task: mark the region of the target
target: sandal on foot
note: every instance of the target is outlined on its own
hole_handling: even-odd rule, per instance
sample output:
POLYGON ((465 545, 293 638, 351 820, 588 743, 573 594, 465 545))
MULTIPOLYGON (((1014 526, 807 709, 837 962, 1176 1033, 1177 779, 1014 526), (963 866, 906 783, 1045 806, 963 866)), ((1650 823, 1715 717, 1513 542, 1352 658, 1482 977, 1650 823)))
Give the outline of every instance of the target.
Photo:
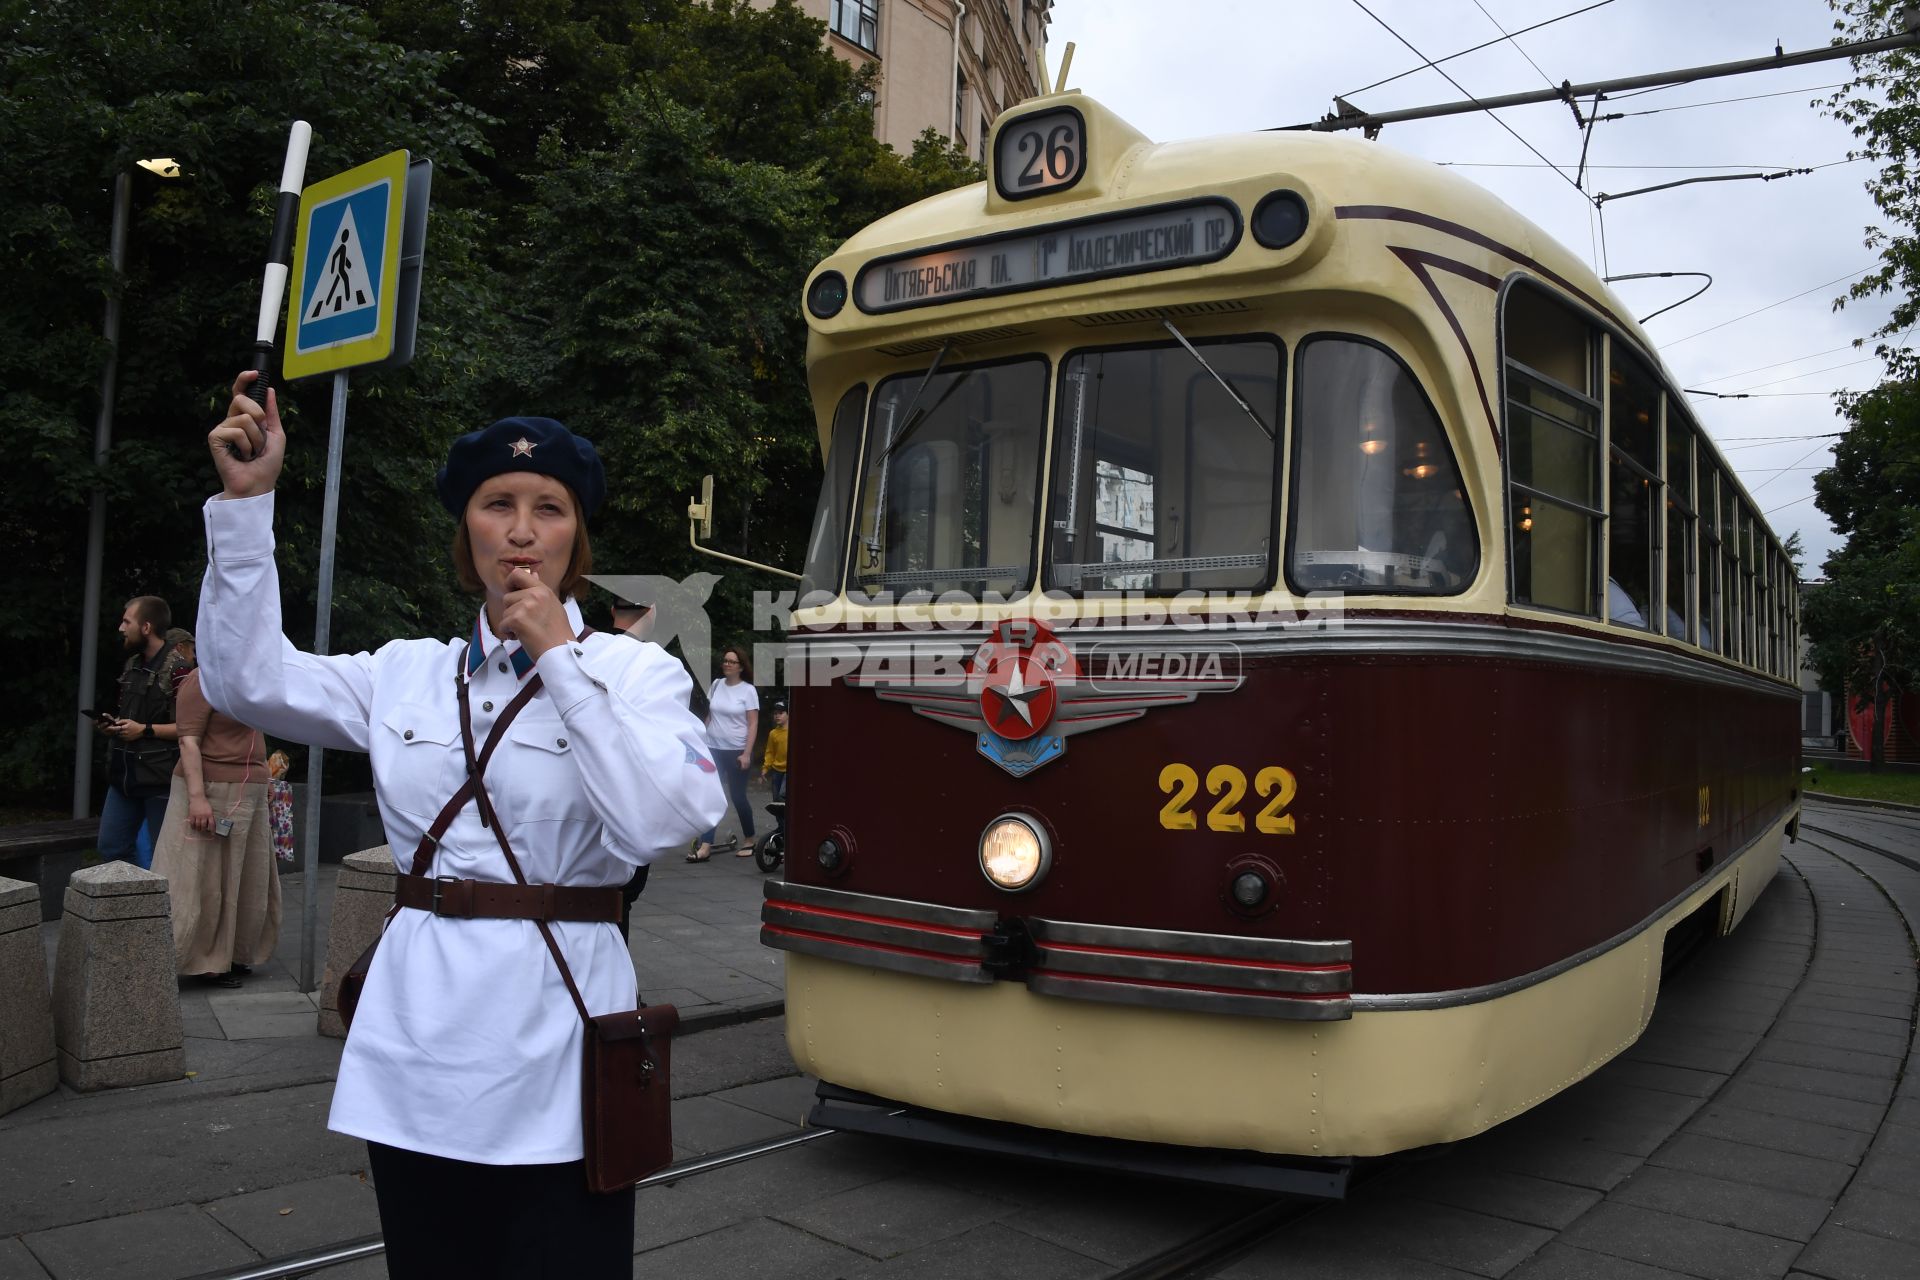
POLYGON ((711 852, 703 855, 692 853, 687 854, 684 860, 689 863, 703 863, 711 860, 711 852))

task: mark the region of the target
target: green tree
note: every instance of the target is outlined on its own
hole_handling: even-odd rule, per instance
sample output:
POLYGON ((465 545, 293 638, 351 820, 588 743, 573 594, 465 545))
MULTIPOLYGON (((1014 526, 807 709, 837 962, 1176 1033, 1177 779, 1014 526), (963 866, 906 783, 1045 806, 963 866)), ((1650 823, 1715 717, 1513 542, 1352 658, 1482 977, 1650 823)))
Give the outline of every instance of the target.
MULTIPOLYGON (((169 598, 181 623, 191 626, 204 550, 196 510, 213 485, 203 440, 250 345, 276 182, 290 119, 304 116, 316 126, 309 173, 320 177, 403 145, 458 175, 481 142, 477 117, 438 85, 445 60, 378 41, 355 10, 309 0, 259 0, 240 7, 215 0, 107 0, 91 6, 0 0, 0 149, 11 169, 0 203, 11 268, 0 306, 0 435, 11 443, 0 530, 15 558, 15 587, 0 606, 0 638, 29 660, 7 664, 0 687, 14 724, 0 750, 0 793, 58 802, 71 766, 88 501, 96 483, 108 492, 100 685, 110 700, 119 650, 111 629, 124 599, 148 591, 169 598), (123 304, 113 450, 103 471, 93 466, 92 441, 105 348, 100 336, 103 302, 115 293, 123 304), (114 176, 145 156, 174 156, 186 175, 169 183, 136 173, 126 273, 115 280, 107 256, 114 176)), ((355 505, 354 536, 342 541, 334 634, 340 647, 364 645, 417 625, 452 602, 433 549, 445 544, 444 518, 417 503, 428 466, 455 422, 473 421, 471 380, 435 330, 484 330, 494 286, 475 246, 487 228, 459 215, 437 219, 428 250, 439 280, 415 371, 367 377, 356 386, 345 483, 355 505)), ((293 448, 278 520, 290 634, 310 634, 326 392, 294 387, 286 399, 293 448)))
POLYGON ((1867 755, 1876 769, 1883 760, 1888 711, 1920 672, 1920 382, 1894 379, 1863 394, 1841 399, 1850 430, 1836 443, 1834 465, 1815 476, 1815 503, 1847 540, 1825 563, 1826 582, 1809 592, 1802 620, 1809 640, 1809 660, 1826 686, 1872 701, 1873 719, 1867 755))

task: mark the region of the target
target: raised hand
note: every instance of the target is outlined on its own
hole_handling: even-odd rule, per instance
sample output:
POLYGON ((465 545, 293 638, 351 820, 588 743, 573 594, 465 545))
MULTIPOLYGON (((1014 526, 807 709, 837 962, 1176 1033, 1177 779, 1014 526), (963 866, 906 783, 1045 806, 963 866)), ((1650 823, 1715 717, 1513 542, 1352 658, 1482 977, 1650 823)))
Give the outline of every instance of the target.
POLYGON ((226 499, 258 496, 273 491, 284 460, 286 439, 278 411, 276 391, 269 387, 265 409, 243 393, 246 387, 258 377, 252 370, 241 372, 235 380, 227 417, 209 433, 208 443, 226 499))

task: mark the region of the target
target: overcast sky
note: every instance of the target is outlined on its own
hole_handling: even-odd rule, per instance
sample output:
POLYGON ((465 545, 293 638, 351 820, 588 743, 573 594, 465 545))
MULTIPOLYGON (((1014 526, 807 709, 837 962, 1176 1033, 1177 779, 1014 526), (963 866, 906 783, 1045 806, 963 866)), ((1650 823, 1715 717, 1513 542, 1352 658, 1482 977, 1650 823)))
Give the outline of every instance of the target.
MULTIPOLYGON (((1813 474, 1830 460, 1829 442, 1805 437, 1842 428, 1827 391, 1870 388, 1879 378, 1880 362, 1848 344, 1878 328, 1890 307, 1878 298, 1833 311, 1832 302, 1876 257, 1862 244, 1864 229, 1880 220, 1863 187, 1873 167, 1861 160, 1782 180, 1707 183, 1606 203, 1604 264, 1589 200, 1492 118, 1482 112, 1388 126, 1379 143, 1434 161, 1453 163, 1605 274, 1671 270, 1711 272, 1715 283, 1703 296, 1647 323, 1662 357, 1684 387, 1757 394, 1745 401, 1686 397, 1779 536, 1802 533, 1804 577, 1814 577, 1839 540, 1811 500, 1813 474)), ((1821 0, 1619 0, 1443 64, 1464 94, 1349 0, 1056 0, 1047 56, 1056 72, 1067 41, 1077 44, 1067 83, 1097 98, 1156 141, 1300 123, 1326 114, 1336 93, 1366 110, 1380 111, 1712 64, 1824 46, 1832 40, 1832 13, 1821 0), (1376 88, 1361 88, 1414 67, 1422 70, 1376 88)), ((1808 105, 1850 78, 1851 64, 1843 60, 1695 83, 1609 102, 1608 111, 1668 110, 1596 125, 1588 157, 1588 192, 1618 192, 1689 176, 1817 166, 1844 160, 1853 140, 1845 127, 1808 105), (1750 95, 1777 95, 1684 110, 1670 109, 1750 95)), ((1590 5, 1595 0, 1360 0, 1427 59, 1452 53, 1590 5)), ((1499 111, 1504 123, 1571 176, 1583 139, 1568 107, 1557 102, 1499 111)), ((1649 280, 1614 285, 1632 315, 1644 316, 1690 292, 1699 281, 1649 280)))

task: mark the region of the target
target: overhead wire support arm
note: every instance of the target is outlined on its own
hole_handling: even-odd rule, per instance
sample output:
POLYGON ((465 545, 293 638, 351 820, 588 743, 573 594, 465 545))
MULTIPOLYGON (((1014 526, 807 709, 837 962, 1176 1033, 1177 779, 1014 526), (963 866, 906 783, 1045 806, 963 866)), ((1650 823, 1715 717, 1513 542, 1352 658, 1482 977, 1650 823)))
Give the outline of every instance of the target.
POLYGON ((1730 62, 1558 87, 1385 112, 1325 116, 1318 120, 1280 127, 1276 130, 1335 131, 1358 128, 1376 130, 1388 124, 1518 106, 1638 89, 1748 74, 1754 72, 1854 58, 1920 46, 1920 29, 1913 29, 1896 36, 1730 62))
POLYGON ((1794 168, 1771 173, 1755 172, 1736 174, 1697 176, 1622 192, 1597 194, 1592 198, 1596 205, 1626 197, 1651 193, 1697 183, 1745 180, 1756 180, 1768 181, 1812 173, 1812 168, 1794 168))
POLYGON ((1631 273, 1603 277, 1606 283, 1638 279, 1686 277, 1700 277, 1707 281, 1700 288, 1678 301, 1640 318, 1636 323, 1643 324, 1659 315, 1676 308, 1698 297, 1711 287, 1714 278, 1709 273, 1692 271, 1663 271, 1631 273))

